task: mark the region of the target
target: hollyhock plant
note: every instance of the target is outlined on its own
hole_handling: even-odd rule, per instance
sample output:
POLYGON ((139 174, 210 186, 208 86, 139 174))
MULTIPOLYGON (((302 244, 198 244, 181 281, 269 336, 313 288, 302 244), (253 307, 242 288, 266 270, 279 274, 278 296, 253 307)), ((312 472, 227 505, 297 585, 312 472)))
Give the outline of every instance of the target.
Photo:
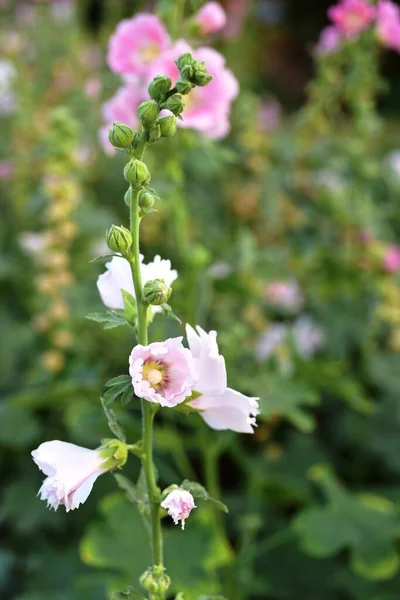
POLYGON ((227 18, 224 10, 220 3, 213 1, 205 3, 195 16, 194 21, 199 27, 201 33, 205 35, 217 32, 224 28, 227 18))
POLYGON ((315 48, 315 53, 318 55, 323 55, 331 53, 336 51, 340 47, 343 37, 341 32, 336 26, 332 25, 324 28, 321 32, 319 40, 315 48))
POLYGON ((176 489, 169 493, 165 499, 161 503, 161 507, 167 510, 169 514, 172 518, 176 526, 180 521, 183 531, 185 526, 185 521, 189 516, 192 509, 196 507, 192 494, 186 490, 176 489))
POLYGON ((100 131, 100 137, 103 147, 108 154, 115 154, 115 149, 109 141, 108 136, 109 130, 114 122, 122 122, 134 128, 138 126, 139 121, 136 112, 137 108, 144 98, 143 91, 138 79, 133 76, 129 82, 119 88, 115 95, 106 102, 104 104, 102 108, 102 114, 105 125, 100 131))
POLYGON ((256 417, 258 413, 258 398, 250 398, 233 389, 227 387, 225 360, 219 353, 215 330, 207 333, 198 326, 197 331, 187 324, 186 331, 189 346, 195 360, 195 366, 197 374, 194 384, 194 390, 200 395, 188 403, 193 408, 199 410, 202 418, 211 428, 218 430, 228 429, 242 433, 254 433, 253 428, 256 424, 256 417))
POLYGON ((32 452, 33 459, 41 471, 47 476, 39 490, 40 498, 47 501, 47 505, 56 510, 60 505, 64 505, 67 512, 75 509, 87 499, 97 478, 110 469, 105 464, 108 458, 102 455, 102 449, 92 450, 62 441, 54 440, 42 444, 32 452))
MULTIPOLYGON (((114 256, 110 262, 106 263, 106 272, 100 275, 97 281, 97 285, 102 301, 108 308, 115 309, 124 309, 124 303, 122 289, 134 296, 135 294, 130 264, 125 258, 114 256)), ((140 254, 140 264, 141 276, 143 285, 152 280, 158 279, 162 279, 169 288, 175 280, 178 275, 176 270, 172 269, 170 260, 164 260, 158 255, 155 256, 152 262, 145 264, 143 261, 144 257, 140 254)), ((160 312, 162 309, 158 306, 152 306, 153 313, 160 312)))
POLYGON ((170 38, 164 25, 157 16, 149 13, 139 13, 132 18, 124 20, 118 25, 114 34, 110 39, 108 53, 108 64, 113 71, 123 76, 138 75, 146 75, 149 69, 152 65, 170 46, 170 38))
POLYGON ((400 246, 395 245, 391 245, 386 248, 382 261, 382 265, 385 270, 390 273, 395 273, 400 271, 400 246))
POLYGON ((380 0, 377 9, 377 35, 382 44, 387 48, 400 52, 400 8, 389 0, 380 0))
POLYGON ((369 27, 376 17, 376 8, 370 4, 365 0, 341 0, 337 5, 333 6, 327 11, 330 18, 340 31, 345 35, 351 37, 358 34, 369 27))
POLYGON ((182 345, 182 337, 168 339, 164 342, 155 342, 145 346, 139 344, 133 348, 129 360, 129 369, 135 394, 140 398, 168 407, 173 407, 179 404, 192 394, 195 377, 195 371, 193 358, 191 352, 182 345))

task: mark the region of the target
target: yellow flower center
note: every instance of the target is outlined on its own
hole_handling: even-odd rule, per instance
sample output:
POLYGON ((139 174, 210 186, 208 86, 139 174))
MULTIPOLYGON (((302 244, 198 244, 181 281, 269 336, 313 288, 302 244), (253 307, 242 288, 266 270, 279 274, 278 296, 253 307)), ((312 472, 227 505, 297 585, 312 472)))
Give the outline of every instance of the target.
POLYGON ((138 53, 143 63, 147 63, 152 61, 153 60, 160 54, 160 50, 158 46, 151 44, 149 44, 140 49, 139 53, 138 53))
POLYGON ((158 389, 162 387, 164 380, 165 370, 163 366, 153 361, 149 361, 148 363, 144 364, 142 374, 143 378, 149 382, 153 388, 158 389))

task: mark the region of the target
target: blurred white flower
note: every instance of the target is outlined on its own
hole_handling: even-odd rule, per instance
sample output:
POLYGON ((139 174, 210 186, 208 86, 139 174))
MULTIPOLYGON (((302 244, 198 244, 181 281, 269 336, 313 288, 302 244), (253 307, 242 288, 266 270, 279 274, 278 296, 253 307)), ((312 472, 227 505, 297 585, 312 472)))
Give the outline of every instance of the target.
POLYGON ((324 333, 321 328, 317 326, 311 318, 307 316, 301 316, 295 322, 292 329, 292 334, 297 350, 302 357, 307 359, 312 357, 325 343, 325 338, 324 333))
POLYGON ((400 179, 400 150, 395 150, 386 155, 385 161, 386 161, 390 169, 394 172, 396 176, 400 179))
POLYGON ((256 355, 259 360, 264 360, 270 357, 279 346, 287 340, 288 330, 286 326, 282 324, 277 323, 271 325, 267 330, 260 335, 256 349, 256 355))
POLYGON ((47 242, 47 238, 44 233, 28 232, 22 232, 19 237, 19 243, 21 247, 27 254, 34 255, 41 253, 45 249, 47 242))
POLYGON ((8 116, 14 112, 16 105, 16 98, 13 87, 17 72, 13 64, 9 61, 0 59, 0 116, 8 116))

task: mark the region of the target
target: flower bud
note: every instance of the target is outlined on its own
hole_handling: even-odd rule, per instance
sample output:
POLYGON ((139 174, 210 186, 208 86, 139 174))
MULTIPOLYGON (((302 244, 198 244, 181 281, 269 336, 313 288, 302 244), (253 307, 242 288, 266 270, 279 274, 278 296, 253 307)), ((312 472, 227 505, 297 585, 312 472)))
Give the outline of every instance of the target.
POLYGON ((148 281, 144 286, 143 291, 143 299, 147 304, 152 305, 158 306, 166 303, 171 295, 172 289, 168 287, 163 279, 157 279, 148 281))
POLYGON ((159 123, 160 122, 155 122, 150 131, 149 136, 149 142, 151 143, 157 141, 161 136, 161 129, 159 123))
POLYGON ((131 247, 132 243, 132 239, 130 231, 124 227, 120 226, 112 225, 110 229, 106 233, 106 239, 108 247, 114 252, 119 252, 123 255, 127 254, 131 247))
POLYGON ((193 56, 189 53, 184 53, 177 58, 176 65, 177 65, 179 70, 188 65, 192 65, 194 62, 193 56))
POLYGON ((132 159, 125 165, 124 172, 124 176, 127 181, 133 185, 137 187, 146 184, 150 181, 150 174, 146 165, 141 161, 136 159, 132 159))
POLYGON ((194 81, 196 85, 201 87, 205 86, 212 80, 212 76, 207 74, 207 73, 200 71, 195 73, 194 77, 194 81))
POLYGON ((124 201, 126 205, 130 208, 131 207, 132 199, 132 195, 133 191, 131 187, 129 187, 124 196, 124 201))
POLYGON ((191 82, 184 80, 179 79, 176 84, 177 89, 180 94, 187 95, 192 90, 193 86, 191 82))
POLYGON ((192 81, 195 73, 194 67, 191 65, 186 65, 180 70, 181 78, 187 80, 192 81))
POLYGON ((159 120, 159 125, 162 138, 163 137, 170 137, 174 135, 176 131, 177 127, 176 122, 176 117, 174 116, 168 116, 159 120))
POLYGON ((111 144, 115 147, 120 148, 125 148, 129 147, 132 143, 134 139, 134 131, 128 126, 122 123, 114 122, 112 128, 109 132, 109 140, 111 144))
POLYGON ((143 588, 147 591, 153 593, 163 594, 169 589, 171 582, 170 577, 165 573, 165 569, 161 565, 157 565, 151 568, 150 568, 145 571, 140 578, 140 583, 143 588))
POLYGON ((157 120, 160 110, 157 105, 157 104, 154 100, 150 100, 140 104, 137 110, 137 114, 142 123, 145 127, 149 127, 157 120))
POLYGON ((174 94, 168 98, 165 104, 165 108, 169 110, 175 115, 181 114, 184 108, 184 101, 181 95, 179 94, 174 94))
POLYGON ((171 86, 171 79, 166 76, 158 75, 151 81, 148 87, 148 91, 151 98, 159 102, 169 90, 171 86))
POLYGON ((140 215, 141 217, 146 215, 152 208, 154 204, 155 200, 153 195, 149 192, 147 190, 143 190, 140 194, 139 199, 140 215))

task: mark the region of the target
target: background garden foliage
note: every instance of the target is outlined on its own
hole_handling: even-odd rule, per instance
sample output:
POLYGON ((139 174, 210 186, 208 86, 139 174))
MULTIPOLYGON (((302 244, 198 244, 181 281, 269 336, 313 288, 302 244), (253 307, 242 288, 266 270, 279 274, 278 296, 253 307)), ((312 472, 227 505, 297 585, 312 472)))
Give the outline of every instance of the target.
MULTIPOLYGON (((202 481, 209 493, 229 506, 228 515, 202 498, 184 531, 165 525, 166 565, 175 587, 193 598, 320 600, 397 600, 400 593, 400 303, 398 239, 400 228, 400 155, 395 153, 398 142, 398 97, 400 56, 380 50, 375 37, 366 33, 333 53, 318 55, 312 67, 312 49, 325 22, 327 3, 227 0, 228 32, 211 40, 240 82, 241 92, 232 109, 230 135, 218 143, 189 129, 149 150, 148 161, 157 166, 152 182, 160 195, 155 214, 143 223, 143 249, 148 261, 156 254, 169 258, 179 273, 173 292, 174 311, 182 320, 218 330, 220 348, 227 361, 231 387, 261 398, 258 427, 253 437, 209 430, 199 417, 164 413, 156 422, 155 453, 161 488, 183 479, 202 481)), ((44 440, 57 438, 93 448, 110 435, 99 400, 105 380, 126 372, 132 337, 125 326, 102 329, 84 315, 104 310, 95 285, 104 264, 88 262, 105 253, 104 232, 110 224, 126 222, 122 156, 107 157, 98 139, 102 105, 120 85, 105 63, 107 41, 119 20, 136 12, 155 8, 131 1, 3 2, 0 73, 1 150, 0 185, 2 202, 0 275, 2 288, 0 355, 1 396, 0 413, 0 596, 5 600, 106 600, 106 594, 134 583, 149 564, 147 535, 138 510, 143 494, 133 460, 119 477, 102 476, 87 502, 75 513, 50 512, 36 496, 41 479, 29 452, 44 440), (50 239, 53 252, 40 250, 50 239)), ((108 399, 132 441, 140 437, 140 410, 128 393, 122 410, 120 397, 108 399)), ((156 317, 149 331, 154 340, 182 334, 179 322, 156 317)), ((161 0, 157 8, 166 22, 174 23, 175 1, 161 0)), ((196 11, 202 2, 189 0, 186 12, 196 11)))

